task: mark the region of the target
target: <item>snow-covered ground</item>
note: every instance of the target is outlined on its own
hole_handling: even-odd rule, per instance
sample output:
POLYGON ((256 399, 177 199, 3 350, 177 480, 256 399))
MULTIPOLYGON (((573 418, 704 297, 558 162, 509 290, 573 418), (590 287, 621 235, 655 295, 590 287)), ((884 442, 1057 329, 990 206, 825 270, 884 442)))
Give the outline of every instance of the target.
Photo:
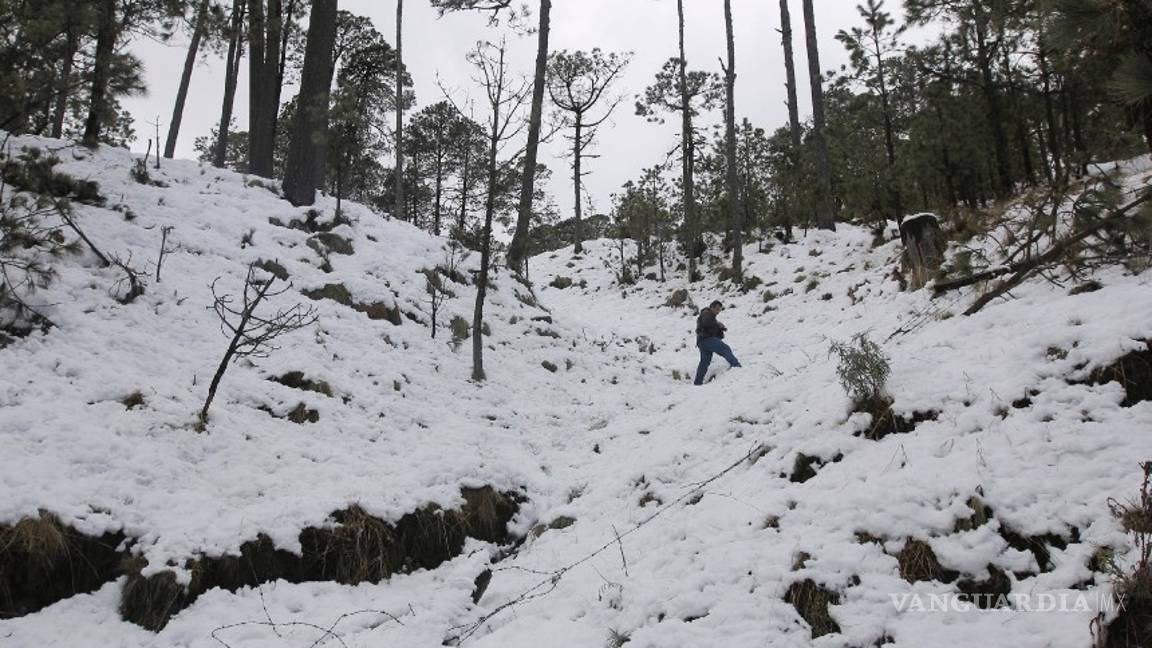
MULTIPOLYGON (((161 280, 133 304, 120 305, 109 293, 119 275, 85 257, 66 257, 55 285, 36 296, 57 327, 0 351, 0 524, 48 510, 87 534, 122 530, 156 572, 190 557, 229 554, 262 532, 283 549, 297 549, 299 531, 354 503, 389 521, 428 503, 457 507, 462 485, 521 491, 528 500, 512 524, 527 540, 517 553, 493 565, 494 549, 475 540, 446 565, 372 585, 278 582, 236 592, 210 591, 156 635, 119 620, 117 606, 123 579, 24 617, 0 622, 0 646, 439 646, 452 637, 475 647, 598 646, 628 636, 631 646, 872 646, 1018 646, 1087 648, 1094 611, 920 611, 899 608, 901 596, 956 593, 956 584, 904 581, 895 556, 909 538, 928 542, 944 567, 972 580, 988 579, 990 566, 1007 574, 1013 594, 1108 595, 1108 580, 1086 566, 1099 546, 1131 550, 1106 503, 1136 494, 1140 460, 1152 457, 1152 402, 1123 408, 1119 385, 1070 384, 1068 379, 1112 362, 1152 336, 1152 277, 1101 270, 1101 290, 1079 295, 1036 281, 969 318, 959 315, 974 297, 973 288, 932 299, 928 291, 901 292, 890 275, 900 243, 873 248, 869 232, 848 226, 759 253, 749 245, 746 272, 765 282, 745 294, 708 279, 689 288, 697 307, 720 298, 731 345, 744 366, 692 388, 694 310, 664 305, 685 274, 617 286, 618 247, 609 241, 540 256, 529 263, 542 308, 524 304, 528 289, 502 273, 489 300, 485 384, 470 382, 470 340, 454 351, 444 329, 432 340, 423 270, 444 262, 445 241, 348 204, 352 224, 332 230, 352 242, 354 255, 331 254, 328 274, 304 232, 274 226, 305 214, 237 174, 177 161, 152 174, 170 187, 147 187, 129 180, 130 155, 109 149, 77 161, 69 148, 59 169, 100 183, 103 194, 137 214, 132 221, 111 210, 79 206, 80 222, 97 245, 145 267, 156 258, 162 227, 173 226, 161 280), (250 262, 276 258, 289 272, 293 287, 275 305, 315 304, 321 319, 270 356, 229 368, 204 435, 191 428, 226 342, 212 314, 210 284, 238 293, 250 262), (864 332, 881 344, 893 363, 889 389, 900 413, 936 413, 912 432, 872 441, 856 435, 867 423, 840 388, 828 344, 864 332), (830 612, 842 631, 815 639, 785 595, 791 585, 808 579, 839 595, 830 612), (311 302, 296 291, 342 282, 358 302, 396 304, 406 316, 399 327, 329 301, 311 302), (1050 547, 1051 566, 1008 544, 1004 527, 1021 536, 1060 535, 1067 548, 1050 547), (332 385, 333 398, 268 381, 291 370, 332 385), (320 422, 299 425, 274 417, 302 402, 319 412, 320 422), (799 454, 826 462, 807 482, 790 481, 799 454), (961 529, 975 495, 994 511, 987 523, 961 529), (474 579, 489 567, 495 575, 478 605, 471 602, 474 579), (119 400, 139 389, 145 405, 127 411, 119 400), (557 275, 575 280, 569 288, 548 287, 557 275)), ((438 320, 471 315, 472 288, 458 283, 438 320)), ((1131 182, 1146 182, 1147 159, 1131 166, 1131 182)), ((323 199, 316 208, 330 216, 335 203, 323 199)))

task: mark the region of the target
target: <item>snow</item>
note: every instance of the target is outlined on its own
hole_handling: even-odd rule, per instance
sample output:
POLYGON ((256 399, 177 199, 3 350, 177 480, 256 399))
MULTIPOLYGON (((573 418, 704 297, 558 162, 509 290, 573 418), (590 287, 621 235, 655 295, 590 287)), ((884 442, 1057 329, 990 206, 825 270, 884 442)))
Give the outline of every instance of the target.
MULTIPOLYGON (((475 627, 465 644, 476 648, 604 645, 611 630, 631 636, 630 646, 865 646, 887 635, 897 647, 952 646, 1088 647, 1093 612, 899 611, 892 595, 955 593, 955 584, 903 581, 894 556, 908 537, 929 541, 944 567, 980 579, 991 564, 1009 574, 1013 593, 1068 592, 1088 581, 1086 594, 1106 596, 1111 585, 1085 567, 1096 546, 1111 546, 1130 559, 1132 547, 1108 512, 1107 501, 1136 495, 1140 461, 1152 452, 1152 402, 1122 409, 1119 386, 1071 384, 1068 379, 1113 361, 1152 336, 1152 277, 1109 267, 1096 274, 1104 289, 1074 296, 1045 282, 1031 282, 970 318, 959 315, 976 296, 974 287, 932 299, 928 291, 901 292, 890 276, 900 242, 873 247, 871 233, 848 225, 760 253, 748 246, 746 273, 766 282, 747 294, 709 280, 686 286, 682 271, 627 287, 616 285, 617 243, 593 240, 579 259, 566 249, 529 261, 541 308, 521 302, 527 289, 502 272, 488 300, 485 384, 470 382, 470 340, 454 351, 446 327, 432 340, 422 271, 444 261, 446 241, 345 202, 352 223, 333 231, 352 240, 354 255, 330 254, 332 273, 324 273, 305 233, 268 224, 305 215, 242 175, 174 160, 152 174, 170 187, 146 187, 129 180, 130 155, 125 151, 63 149, 61 170, 98 181, 110 205, 125 204, 138 216, 130 222, 111 209, 78 206, 79 222, 97 245, 152 271, 162 226, 174 227, 162 275, 135 304, 121 305, 109 293, 118 275, 85 257, 65 257, 56 283, 36 296, 57 327, 0 351, 0 524, 48 509, 87 534, 123 530, 156 572, 191 557, 228 554, 263 532, 281 549, 298 550, 298 533, 353 503, 390 521, 430 502, 458 507, 461 485, 520 490, 529 500, 513 523, 518 534, 567 515, 576 523, 530 536, 515 555, 493 565, 493 548, 476 541, 445 565, 371 585, 277 582, 235 592, 210 591, 156 635, 117 619, 120 581, 0 625, 0 646, 312 646, 434 646, 475 627), (204 435, 191 428, 226 342, 212 314, 209 283, 236 294, 251 261, 276 258, 291 274, 292 287, 273 306, 316 305, 320 321, 282 341, 279 352, 229 368, 204 435), (888 388, 898 413, 937 412, 912 432, 872 441, 853 435, 866 425, 838 384, 828 344, 863 332, 882 345, 893 366, 888 388), (686 287, 697 306, 721 299, 728 342, 743 365, 700 387, 690 385, 698 357, 692 335, 694 311, 663 306, 674 289, 686 287), (830 612, 843 631, 816 639, 784 596, 789 585, 808 578, 840 594, 830 612), (297 290, 342 282, 357 301, 394 303, 419 320, 393 325, 329 301, 310 302, 297 290), (1078 533, 1081 541, 1050 549, 1054 570, 1041 574, 1032 554, 1008 547, 1000 527, 1025 535, 1078 533), (334 399, 267 380, 292 370, 333 385, 334 399), (956 533, 955 522, 972 514, 965 503, 976 494, 994 510, 990 523, 956 533), (295 425, 256 408, 284 413, 302 401, 321 414, 316 424, 295 425), (798 452, 827 462, 804 484, 788 480, 798 452), (546 591, 475 623, 561 570, 546 591), (492 567, 492 584, 477 605, 470 598, 476 575, 492 567), (141 389, 146 405, 127 411, 117 400, 141 389), (588 287, 549 288, 557 275, 588 287), (857 541, 858 531, 882 538, 884 545, 857 541), (1030 407, 1011 406, 1034 389, 1030 407)), ((456 314, 471 320, 473 288, 450 283, 455 293, 437 317, 442 326, 456 314)), ((1123 165, 1130 183, 1146 182, 1152 165, 1146 158, 1123 165)), ((64 146, 61 142, 14 137, 14 145, 64 146)), ((330 216, 335 202, 322 198, 316 209, 330 216)))

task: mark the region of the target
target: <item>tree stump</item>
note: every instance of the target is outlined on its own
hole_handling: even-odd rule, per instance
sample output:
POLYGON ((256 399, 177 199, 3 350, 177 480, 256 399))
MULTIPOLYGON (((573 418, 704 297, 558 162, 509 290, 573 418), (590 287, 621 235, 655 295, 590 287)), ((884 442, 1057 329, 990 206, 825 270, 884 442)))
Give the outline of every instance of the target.
POLYGON ((903 261, 904 269, 909 279, 910 288, 916 290, 924 286, 930 280, 942 264, 945 247, 945 240, 936 215, 929 213, 922 213, 906 218, 900 225, 901 238, 904 246, 903 261))

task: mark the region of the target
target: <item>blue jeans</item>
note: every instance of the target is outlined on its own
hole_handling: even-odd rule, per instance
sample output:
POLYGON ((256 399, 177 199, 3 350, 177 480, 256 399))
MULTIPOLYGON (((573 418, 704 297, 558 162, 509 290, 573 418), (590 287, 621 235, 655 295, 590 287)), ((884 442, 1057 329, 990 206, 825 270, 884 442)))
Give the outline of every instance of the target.
POLYGON ((729 346, 720 339, 715 337, 698 338, 697 345, 700 351, 700 362, 695 376, 694 385, 701 385, 712 360, 713 354, 718 354, 733 367, 738 367, 742 366, 733 354, 729 346))

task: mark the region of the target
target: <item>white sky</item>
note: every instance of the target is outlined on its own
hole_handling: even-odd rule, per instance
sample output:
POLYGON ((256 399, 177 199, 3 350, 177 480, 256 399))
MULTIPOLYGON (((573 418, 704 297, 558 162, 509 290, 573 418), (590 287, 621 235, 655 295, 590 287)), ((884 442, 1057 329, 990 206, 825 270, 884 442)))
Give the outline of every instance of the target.
MULTIPOLYGON (((651 124, 633 114, 634 97, 643 91, 666 60, 677 52, 676 0, 554 0, 550 49, 592 49, 635 52, 632 64, 615 89, 626 96, 611 122, 602 127, 596 158, 584 166, 593 173, 584 179, 596 213, 610 209, 610 195, 644 167, 660 162, 674 144, 679 122, 673 117, 666 126, 651 124)), ((496 39, 500 31, 487 25, 486 16, 467 11, 439 18, 427 0, 406 0, 403 57, 414 78, 418 109, 442 98, 436 75, 449 87, 459 88, 458 99, 474 90, 464 55, 480 39, 496 39)), ((737 65, 737 113, 770 130, 786 123, 783 58, 779 34, 779 4, 777 0, 733 0, 737 65)), ((170 46, 142 40, 132 46, 145 62, 149 95, 124 101, 135 117, 139 140, 133 147, 144 150, 157 116, 165 124, 169 121, 187 41, 177 38, 170 46)), ((194 138, 208 133, 218 120, 223 87, 223 60, 212 56, 200 62, 194 74, 176 156, 191 157, 194 138)), ((720 58, 726 55, 722 0, 685 0, 689 68, 720 71, 720 58)), ((822 66, 826 71, 847 64, 848 56, 834 37, 837 31, 862 24, 855 8, 857 0, 814 0, 822 66)), ((570 164, 562 155, 565 145, 559 137, 542 151, 541 160, 555 172, 550 189, 565 218, 570 216, 573 203, 570 164)), ((370 17, 389 42, 394 42, 395 0, 341 0, 339 8, 370 17)), ((810 107, 801 0, 790 0, 802 119, 810 107)), ((535 36, 512 37, 509 42, 514 68, 530 75, 534 64, 535 36)), ((246 73, 237 92, 236 122, 246 129, 246 73)), ((887 10, 902 17, 901 2, 888 0, 887 10)), ((703 118, 710 124, 722 119, 720 111, 703 118)))

